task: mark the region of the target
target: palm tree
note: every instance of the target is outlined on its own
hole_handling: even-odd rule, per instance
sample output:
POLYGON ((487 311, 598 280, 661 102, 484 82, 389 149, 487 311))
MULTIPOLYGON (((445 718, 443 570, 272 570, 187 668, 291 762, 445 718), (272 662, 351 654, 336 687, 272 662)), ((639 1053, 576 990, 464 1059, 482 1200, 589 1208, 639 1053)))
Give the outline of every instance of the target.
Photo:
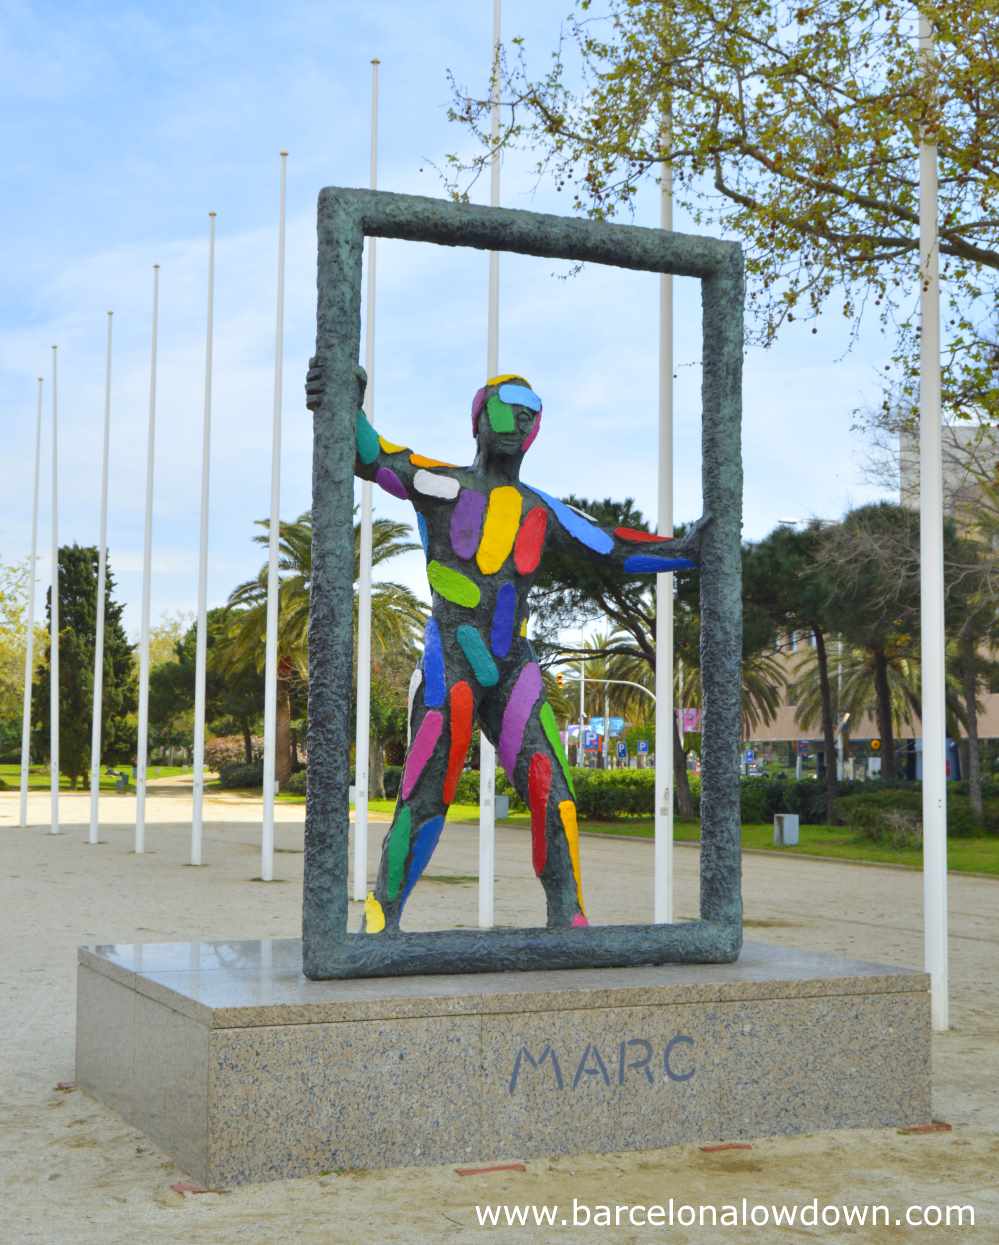
MULTIPOLYGON (((308 679, 308 626, 312 563, 312 511, 306 511, 293 522, 280 522, 278 563, 280 580, 278 634, 277 781, 285 781, 290 774, 292 762, 290 743, 291 691, 293 678, 308 679)), ((411 647, 422 628, 427 610, 408 587, 382 580, 372 587, 372 652, 376 657, 391 648, 411 647)), ((256 578, 236 586, 227 603, 232 612, 231 643, 234 660, 252 653, 260 669, 264 666, 268 567, 265 562, 256 578)), ((406 524, 378 517, 372 527, 372 567, 419 547, 406 539, 411 530, 406 524)), ((360 569, 360 523, 354 523, 354 632, 356 637, 358 604, 357 585, 360 569)), ((264 530, 253 539, 264 546, 269 542, 269 519, 255 523, 264 530)))

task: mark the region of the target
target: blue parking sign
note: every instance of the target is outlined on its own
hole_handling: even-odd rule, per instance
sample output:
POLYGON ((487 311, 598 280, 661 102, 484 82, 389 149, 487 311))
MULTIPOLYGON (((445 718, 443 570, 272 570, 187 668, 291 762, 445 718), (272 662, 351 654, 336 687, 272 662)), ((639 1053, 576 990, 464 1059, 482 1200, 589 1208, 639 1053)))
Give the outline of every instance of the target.
POLYGON ((623 741, 619 741, 617 745, 617 757, 624 760, 627 756, 627 746, 623 741))
POLYGON ((637 752, 643 754, 648 754, 649 750, 649 744, 648 740, 639 740, 637 746, 637 752))

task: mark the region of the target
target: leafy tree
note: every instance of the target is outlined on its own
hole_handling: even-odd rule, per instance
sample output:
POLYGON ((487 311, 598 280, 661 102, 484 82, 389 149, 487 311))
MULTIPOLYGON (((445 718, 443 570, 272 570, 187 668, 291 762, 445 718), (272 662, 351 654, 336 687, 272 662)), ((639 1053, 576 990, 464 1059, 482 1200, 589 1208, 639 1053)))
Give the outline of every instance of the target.
MULTIPOLYGON (((570 650, 575 657, 607 657, 621 677, 653 687, 656 655, 655 583, 652 577, 624 578, 611 569, 553 549, 546 552, 530 603, 542 639, 556 647, 559 633, 603 616, 616 627, 605 654, 595 654, 585 649, 570 650)), ((747 731, 758 722, 773 720, 785 681, 779 666, 764 652, 773 635, 767 619, 757 611, 746 609, 744 617, 743 652, 743 718, 747 731)), ((684 703, 694 708, 700 703, 699 592, 696 573, 674 573, 674 692, 681 662, 685 678, 684 703)), ((568 496, 564 502, 590 514, 604 527, 627 526, 647 531, 649 527, 631 499, 594 501, 568 496)), ((691 817, 693 808, 686 771, 686 758, 674 719, 674 784, 679 814, 691 817)), ((619 689, 624 695, 623 703, 635 704, 642 693, 634 692, 635 701, 629 701, 627 689, 619 689)))
MULTIPOLYGON (((216 735, 242 734, 247 762, 252 761, 252 735, 261 715, 263 681, 254 661, 241 659, 234 649, 231 637, 231 617, 227 608, 219 607, 208 611, 206 621, 206 724, 216 735)), ((150 671, 150 722, 156 746, 190 745, 195 692, 197 627, 193 622, 175 644, 173 660, 161 662, 150 671)))
MULTIPOLYGON (((983 411, 999 419, 999 358, 994 333, 999 247, 999 80, 995 67, 999 14, 994 0, 923 0, 919 6, 934 26, 936 47, 931 66, 921 61, 914 36, 916 9, 900 0, 814 0, 802 5, 774 5, 752 0, 607 0, 601 7, 579 0, 546 73, 531 74, 522 47, 500 74, 508 114, 500 144, 528 148, 559 189, 571 186, 575 207, 601 219, 632 203, 638 184, 669 161, 674 168, 674 195, 698 224, 709 224, 743 241, 760 338, 769 342, 786 320, 814 317, 833 295, 842 295, 842 314, 856 325, 869 308, 891 329, 900 328, 895 360, 907 404, 915 402, 918 327, 911 313, 919 283, 917 145, 921 134, 931 134, 938 144, 943 287, 952 304, 945 322, 945 404, 958 414, 983 411)), ((491 154, 488 91, 475 98, 456 86, 450 115, 480 139, 480 154, 470 161, 450 156, 455 179, 482 171, 491 154)))
MULTIPOLYGON (((279 563, 280 585, 278 635, 279 646, 277 747, 276 780, 284 782, 291 771, 291 699, 293 679, 306 680, 308 668, 308 626, 312 546, 311 512, 306 512, 292 523, 281 522, 279 532, 279 563)), ((372 587, 372 657, 382 657, 393 649, 415 655, 413 643, 425 620, 425 609, 408 587, 381 580, 372 587)), ((232 651, 245 660, 254 660, 262 672, 265 658, 267 579, 266 562, 255 579, 240 584, 230 595, 232 651)), ((405 539, 411 530, 408 525, 379 517, 372 525, 372 563, 374 568, 402 553, 420 547, 405 539)), ((355 638, 357 615, 357 583, 360 567, 360 524, 354 523, 355 638)), ((268 544, 269 520, 256 522, 264 531, 253 538, 259 544, 268 544)), ((405 682, 413 665, 410 660, 405 682)))
MULTIPOLYGON (((59 582, 59 770, 70 778, 73 788, 88 769, 90 756, 97 596, 98 549, 74 545, 60 547, 58 552, 59 582)), ((121 620, 124 606, 113 599, 114 578, 108 561, 106 578, 101 763, 130 762, 135 750, 136 679, 133 654, 121 620)), ((50 689, 50 646, 46 643, 35 690, 32 718, 35 732, 35 753, 41 756, 49 755, 50 689)), ((46 615, 51 621, 51 588, 47 594, 46 615)))
MULTIPOLYGON (((817 558, 822 539, 822 526, 813 520, 803 531, 782 524, 761 541, 746 548, 743 560, 743 588, 745 601, 768 616, 779 638, 794 633, 810 633, 814 642, 814 665, 818 694, 818 715, 824 739, 826 795, 826 822, 833 822, 832 805, 836 795, 836 726, 833 693, 830 679, 828 643, 830 632, 829 612, 826 586, 817 571, 817 558)), ((801 716, 801 705, 799 700, 797 719, 806 727, 816 720, 814 716, 806 722, 801 716)))

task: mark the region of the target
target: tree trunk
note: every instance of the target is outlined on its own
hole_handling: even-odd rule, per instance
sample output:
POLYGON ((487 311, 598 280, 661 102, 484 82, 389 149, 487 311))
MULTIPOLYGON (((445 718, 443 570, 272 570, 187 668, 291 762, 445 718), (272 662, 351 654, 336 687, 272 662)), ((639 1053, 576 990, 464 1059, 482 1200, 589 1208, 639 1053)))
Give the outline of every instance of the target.
POLYGON ((372 736, 369 746, 368 781, 368 798, 385 799, 384 782, 384 749, 380 740, 372 736))
POLYGON ((282 676, 279 671, 277 682, 275 779, 280 784, 285 783, 292 774, 292 758, 290 740, 291 705, 288 679, 282 676))
POLYGON ((878 726, 881 738, 882 772, 883 777, 894 780, 897 774, 890 691, 888 677, 888 661, 883 651, 874 650, 874 678, 877 703, 878 726))
POLYGON ((681 745, 676 720, 676 716, 674 712, 673 730, 674 790, 675 788, 677 816, 688 819, 694 819, 694 806, 686 769, 686 755, 681 745))
POLYGON ((961 650, 961 671, 962 691, 966 706, 967 720, 967 776, 969 788, 969 801, 976 820, 981 825, 983 817, 982 789, 977 715, 978 711, 977 700, 978 681, 977 672, 977 653, 969 631, 963 628, 960 640, 961 650))
POLYGON ((831 825, 833 821, 833 804, 837 791, 836 756, 836 723, 834 719, 831 684, 829 676, 828 657, 824 634, 819 628, 813 628, 816 647, 816 657, 820 683, 822 724, 825 759, 825 778, 826 822, 831 825))
POLYGON ((249 722, 244 719, 241 725, 244 749, 244 760, 247 765, 252 764, 253 760, 253 753, 252 736, 249 722))

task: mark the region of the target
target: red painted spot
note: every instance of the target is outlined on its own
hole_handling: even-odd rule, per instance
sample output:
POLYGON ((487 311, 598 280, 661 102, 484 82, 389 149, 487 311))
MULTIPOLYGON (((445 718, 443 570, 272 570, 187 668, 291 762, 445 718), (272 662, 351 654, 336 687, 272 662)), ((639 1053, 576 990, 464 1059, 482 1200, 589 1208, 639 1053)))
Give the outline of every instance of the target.
POLYGON ((650 533, 626 527, 618 527, 614 529, 614 535, 620 539, 634 543, 649 542, 659 543, 673 539, 672 537, 660 536, 650 533))
POLYGON ((551 784, 552 767, 550 759, 543 753, 535 752, 531 758, 528 777, 529 801, 531 809, 532 861, 535 872, 540 877, 545 865, 547 856, 546 819, 547 805, 551 784))
POLYGON ((446 804, 451 804, 454 800, 458 781, 464 765, 471 739, 472 731, 473 696, 469 683, 460 680, 450 690, 450 745, 448 761, 443 790, 443 799, 446 804))
POLYGON ((527 1171, 526 1165, 515 1161, 514 1163, 502 1164, 478 1168, 465 1168, 455 1169, 456 1173, 461 1176, 472 1176, 497 1172, 512 1171, 523 1172, 527 1171))
POLYGON ((931 1121, 933 1122, 900 1128, 896 1131, 901 1135, 917 1135, 942 1132, 948 1132, 952 1131, 952 1125, 942 1121, 931 1121))
POLYGON ((209 1193, 215 1191, 205 1187, 187 1182, 179 1182, 169 1185, 172 1190, 184 1196, 189 1195, 209 1193))
POLYGON ((529 511, 521 525, 516 538, 514 550, 514 560, 517 571, 524 575, 532 573, 539 564, 543 548, 547 524, 547 511, 538 505, 529 511))
POLYGON ((700 1146, 699 1149, 704 1152, 715 1152, 737 1150, 750 1150, 754 1147, 748 1143, 724 1143, 722 1144, 700 1146))
POLYGON ((578 928, 589 928, 589 922, 583 913, 577 913, 572 919, 572 926, 578 928))

